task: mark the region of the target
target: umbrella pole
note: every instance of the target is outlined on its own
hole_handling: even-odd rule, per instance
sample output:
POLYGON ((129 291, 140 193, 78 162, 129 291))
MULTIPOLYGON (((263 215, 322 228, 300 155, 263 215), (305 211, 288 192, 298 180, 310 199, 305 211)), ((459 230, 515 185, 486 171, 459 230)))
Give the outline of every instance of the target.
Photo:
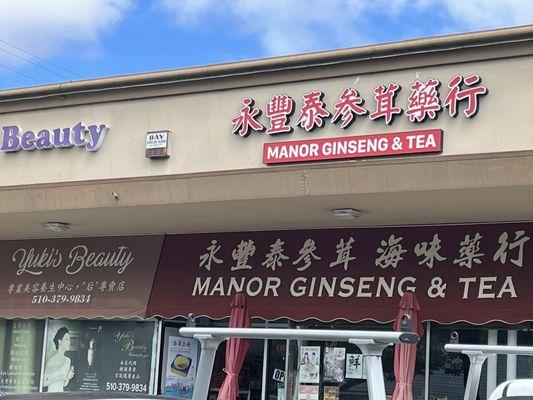
POLYGON ((383 376, 382 360, 382 353, 385 348, 392 344, 388 343, 377 343, 373 341, 350 340, 349 342, 357 345, 360 349, 367 364, 367 372, 368 376, 367 383, 369 400, 386 400, 386 395, 383 376))
POLYGON ((202 337, 195 335, 194 337, 199 340, 201 347, 201 352, 198 365, 195 387, 193 393, 192 400, 206 400, 208 396, 210 381, 217 349, 224 339, 214 338, 209 335, 202 337))

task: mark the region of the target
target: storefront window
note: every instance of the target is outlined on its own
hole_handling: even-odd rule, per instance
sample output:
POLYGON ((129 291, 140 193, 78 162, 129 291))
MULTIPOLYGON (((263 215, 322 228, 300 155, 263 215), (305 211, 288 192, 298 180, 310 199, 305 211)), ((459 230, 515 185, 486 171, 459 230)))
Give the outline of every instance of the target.
MULTIPOLYGON (((262 390, 264 350, 264 341, 260 340, 249 340, 250 345, 246 354, 239 376, 239 396, 238 400, 261 400, 262 390)), ((225 368, 226 356, 226 340, 219 345, 217 350, 212 371, 208 400, 216 400, 219 391, 226 376, 225 368)), ((212 320, 205 318, 200 318, 196 320, 196 326, 229 327, 229 319, 212 320)), ((265 322, 261 319, 252 319, 252 327, 265 327, 265 322)))
MULTIPOLYGON (((365 360, 357 346, 343 342, 303 341, 298 343, 293 353, 297 354, 298 360, 297 364, 291 363, 295 377, 293 387, 289 386, 287 393, 288 398, 292 400, 368 400, 367 379, 367 374, 365 370, 365 360)), ((331 329, 386 330, 392 329, 391 324, 379 324, 372 322, 366 322, 355 325, 344 322, 337 322, 330 324, 326 324, 319 322, 308 322, 300 325, 301 328, 331 329)), ((413 392, 414 399, 424 399, 425 347, 425 338, 422 338, 417 348, 417 354, 413 392)), ((387 395, 392 395, 395 387, 394 366, 394 346, 385 349, 382 361, 387 395)), ((291 376, 290 370, 288 376, 291 376)))
MULTIPOLYGON (((459 333, 460 343, 471 344, 487 344, 488 338, 488 329, 455 326, 457 327, 440 326, 436 324, 431 324, 431 333, 430 366, 429 384, 430 392, 429 398, 432 400, 462 400, 464 396, 464 392, 470 363, 467 355, 456 353, 449 353, 444 350, 444 345, 450 342, 450 334, 455 331, 459 333)), ((487 363, 484 364, 478 395, 478 399, 486 399, 487 375, 487 363)))
POLYGON ((268 367, 267 372, 267 396, 268 400, 284 400, 285 394, 285 382, 287 377, 285 373, 286 367, 287 340, 268 340, 268 367))
POLYGON ((7 320, 1 319, 0 324, 0 391, 8 393, 33 393, 38 392, 39 388, 42 354, 42 346, 44 335, 45 320, 7 320))
MULTIPOLYGON (((463 398, 470 364, 468 356, 456 353, 447 353, 444 349, 444 345, 450 341, 450 334, 455 331, 459 334, 459 343, 464 344, 477 344, 533 346, 533 333, 528 325, 520 326, 515 325, 511 326, 500 324, 485 325, 481 327, 464 324, 459 324, 448 326, 432 324, 431 331, 430 382, 430 400, 462 400, 463 398)), ((487 358, 483 366, 477 398, 481 400, 486 400, 495 387, 506 380, 519 378, 533 378, 533 357, 527 356, 498 355, 487 358)))
MULTIPOLYGON (((239 377, 239 396, 238 400, 260 400, 261 398, 263 363, 263 341, 257 340, 251 340, 239 377)), ((215 359, 210 386, 209 396, 209 400, 216 400, 218 393, 227 374, 225 372, 225 364, 226 342, 223 342, 218 348, 215 359)))
MULTIPOLYGON (((533 378, 533 357, 529 356, 516 356, 516 378, 533 378)), ((533 331, 530 326, 528 326, 523 328, 523 330, 517 331, 516 330, 511 334, 517 336, 517 345, 522 346, 533 346, 533 331)), ((511 356, 510 358, 512 361, 513 359, 511 356)))

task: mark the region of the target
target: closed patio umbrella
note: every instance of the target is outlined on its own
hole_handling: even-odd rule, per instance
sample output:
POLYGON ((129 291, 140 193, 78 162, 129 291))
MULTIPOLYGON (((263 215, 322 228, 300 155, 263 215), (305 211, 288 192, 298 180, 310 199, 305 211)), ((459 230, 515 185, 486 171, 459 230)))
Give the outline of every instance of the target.
MULTIPOLYGON (((395 389, 392 398, 394 400, 413 400, 412 388, 412 384, 414 376, 416 359, 416 344, 403 344, 395 344, 394 359, 394 373, 396 381, 395 389)), ((399 309, 393 326, 394 330, 401 331, 401 319, 403 315, 408 314, 411 318, 411 322, 412 330, 422 336, 424 332, 419 316, 420 306, 414 292, 405 292, 399 305, 399 309)))
MULTIPOLYGON (((249 340, 237 338, 231 338, 227 340, 225 358, 226 356, 224 371, 227 375, 222 385, 218 394, 217 400, 235 400, 239 393, 239 388, 238 375, 242 367, 247 350, 249 346, 249 340)), ((231 312, 230 316, 229 327, 238 328, 247 328, 251 326, 250 318, 247 311, 246 296, 242 293, 237 293, 234 297, 231 303, 231 312)))

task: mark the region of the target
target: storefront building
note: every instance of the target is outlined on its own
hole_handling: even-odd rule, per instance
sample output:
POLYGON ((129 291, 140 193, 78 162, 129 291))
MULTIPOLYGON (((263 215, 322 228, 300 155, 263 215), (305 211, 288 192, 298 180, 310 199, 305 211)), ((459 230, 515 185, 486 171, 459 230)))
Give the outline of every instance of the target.
MULTIPOLYGON (((245 292, 253 326, 364 329, 391 329, 403 292, 416 292, 425 333, 420 343, 413 387, 415 399, 462 399, 468 361, 442 350, 452 331, 459 331, 461 342, 533 345, 531 273, 533 266, 533 121, 530 95, 533 91, 533 26, 516 28, 237 63, 12 90, 0 92, 0 222, 0 390, 8 392, 95 390, 164 393, 190 399, 193 390, 198 344, 178 336, 178 328, 186 324, 227 326, 231 299, 238 292, 245 292)), ((355 347, 334 343, 267 341, 252 343, 240 377, 241 398, 252 400, 353 400, 366 398, 364 363, 355 347)), ((506 378, 533 376, 531 359, 507 356, 489 360, 484 370, 480 399, 506 378)), ((222 347, 214 369, 211 392, 214 399, 225 375, 222 347)), ((387 391, 393 393, 392 350, 384 354, 387 391)))

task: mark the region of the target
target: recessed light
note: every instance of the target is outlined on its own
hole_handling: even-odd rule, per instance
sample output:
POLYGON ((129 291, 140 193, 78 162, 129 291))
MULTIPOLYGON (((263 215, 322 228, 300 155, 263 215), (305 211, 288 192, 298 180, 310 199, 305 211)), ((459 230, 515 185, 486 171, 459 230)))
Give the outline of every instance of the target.
POLYGON ((50 231, 57 232, 64 232, 70 230, 70 225, 69 223, 59 222, 47 222, 43 223, 43 228, 50 231))
POLYGON ((358 218, 361 216, 361 212, 359 210, 352 208, 337 208, 339 209, 334 209, 333 208, 332 213, 335 218, 344 219, 353 219, 358 218))

